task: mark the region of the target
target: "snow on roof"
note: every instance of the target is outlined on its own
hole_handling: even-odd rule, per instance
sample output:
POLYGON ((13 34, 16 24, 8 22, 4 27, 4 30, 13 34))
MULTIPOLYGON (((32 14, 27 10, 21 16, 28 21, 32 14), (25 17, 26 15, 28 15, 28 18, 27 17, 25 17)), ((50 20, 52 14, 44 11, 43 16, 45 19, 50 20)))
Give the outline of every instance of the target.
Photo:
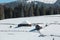
POLYGON ((37 1, 49 4, 53 4, 58 0, 28 0, 27 2, 37 1))
POLYGON ((32 24, 28 21, 24 21, 20 24, 32 24))

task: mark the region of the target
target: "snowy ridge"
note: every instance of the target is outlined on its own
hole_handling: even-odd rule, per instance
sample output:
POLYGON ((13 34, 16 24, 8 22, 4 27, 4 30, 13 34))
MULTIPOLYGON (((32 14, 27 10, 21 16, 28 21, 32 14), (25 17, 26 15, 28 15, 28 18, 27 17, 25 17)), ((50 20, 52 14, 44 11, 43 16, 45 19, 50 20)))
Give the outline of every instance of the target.
POLYGON ((53 4, 56 3, 57 0, 28 0, 27 2, 37 1, 49 4, 53 4))
MULTIPOLYGON (((50 4, 54 4, 57 0, 18 0, 19 1, 27 1, 28 2, 37 1, 50 4)), ((6 3, 10 2, 17 1, 17 0, 1 0, 3 1, 0 0, 0 3, 6 3)))
POLYGON ((0 4, 5 5, 7 7, 13 8, 16 7, 22 3, 24 4, 22 5, 28 5, 29 7, 30 3, 31 5, 33 1, 34 5, 37 4, 39 4, 39 6, 43 5, 48 8, 49 7, 54 7, 55 8, 60 7, 60 0, 20 0, 16 1, 18 0, 14 0, 9 2, 7 0, 6 2, 8 3, 3 3, 4 1, 1 3, 0 1, 0 4))

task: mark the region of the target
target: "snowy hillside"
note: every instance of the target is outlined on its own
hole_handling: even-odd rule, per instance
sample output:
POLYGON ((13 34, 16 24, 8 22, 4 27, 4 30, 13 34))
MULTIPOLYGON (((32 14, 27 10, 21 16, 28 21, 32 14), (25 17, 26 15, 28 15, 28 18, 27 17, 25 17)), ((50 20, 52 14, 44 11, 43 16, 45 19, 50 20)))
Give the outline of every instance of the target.
MULTIPOLYGON (((58 0, 19 0, 17 1, 25 1, 29 2, 33 1, 37 1, 47 3, 51 3, 52 4, 56 2, 58 0)), ((0 3, 6 3, 16 1, 16 0, 0 0, 0 3)))
MULTIPOLYGON (((22 3, 24 4, 22 5, 30 5, 30 3, 31 3, 32 6, 33 3, 35 4, 39 4, 40 5, 38 6, 43 5, 46 7, 56 7, 54 8, 59 7, 60 7, 60 0, 22 0, 16 1, 17 0, 10 2, 4 5, 10 7, 15 7, 22 3), (33 2, 32 4, 31 2, 33 2)), ((7 2, 8 2, 8 1, 7 0, 7 2)))
POLYGON ((4 4, 3 5, 13 8, 11 7, 16 7, 20 4, 23 3, 23 5, 28 5, 29 6, 32 1, 34 4, 38 4, 40 5, 38 6, 43 5, 46 7, 60 7, 60 0, 17 0, 19 1, 15 0, 11 0, 9 1, 5 0, 3 1, 4 0, 0 1, 0 4, 4 4), (6 3, 6 4, 5 5, 5 3, 6 3))
POLYGON ((28 0, 27 2, 37 1, 49 4, 53 4, 58 0, 28 0))
POLYGON ((13 19, 4 19, 4 20, 0 20, 0 40, 60 40, 60 15, 36 16, 37 17, 13 18, 13 19), (30 26, 24 26, 24 27, 14 28, 17 27, 18 24, 22 23, 22 22, 24 22, 24 21, 29 21, 30 23, 42 23, 42 24, 38 24, 43 27, 43 29, 40 30, 43 35, 45 35, 45 36, 40 36, 40 34, 37 31, 32 31, 31 33, 30 30, 33 30, 36 27, 32 25, 31 27, 30 26), (44 28, 45 25, 47 24, 48 26, 44 28), (9 27, 12 26, 12 28, 9 27), (40 36, 40 37, 39 36, 40 36))

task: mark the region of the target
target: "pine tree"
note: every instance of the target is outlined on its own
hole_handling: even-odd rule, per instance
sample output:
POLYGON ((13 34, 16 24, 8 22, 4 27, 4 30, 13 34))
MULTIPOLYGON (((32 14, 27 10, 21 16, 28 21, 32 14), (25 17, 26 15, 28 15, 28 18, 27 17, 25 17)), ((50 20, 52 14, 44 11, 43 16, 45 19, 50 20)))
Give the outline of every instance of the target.
POLYGON ((0 19, 4 19, 5 15, 4 17, 4 7, 2 5, 0 8, 0 19))

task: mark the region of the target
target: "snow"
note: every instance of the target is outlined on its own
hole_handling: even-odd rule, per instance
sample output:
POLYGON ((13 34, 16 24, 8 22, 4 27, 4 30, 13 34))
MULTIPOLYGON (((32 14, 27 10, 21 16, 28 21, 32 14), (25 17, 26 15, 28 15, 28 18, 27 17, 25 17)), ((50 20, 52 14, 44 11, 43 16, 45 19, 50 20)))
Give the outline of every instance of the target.
POLYGON ((54 25, 49 25, 49 26, 41 30, 42 34, 46 33, 44 34, 48 35, 52 35, 52 34, 56 35, 60 35, 60 31, 59 33, 60 29, 60 25, 56 25, 52 24, 54 25))
POLYGON ((20 24, 32 24, 28 21, 24 21, 20 24))
POLYGON ((8 19, 0 20, 0 40, 53 40, 53 38, 56 40, 60 40, 60 15, 49 15, 45 16, 40 16, 30 17, 16 18, 8 19), (38 24, 43 27, 43 30, 42 28, 40 31, 43 35, 47 35, 45 36, 40 36, 39 38, 40 33, 39 35, 38 31, 30 32, 30 30, 32 30, 36 27, 34 26, 33 26, 29 27, 31 26, 27 27, 28 26, 23 27, 15 28, 17 25, 23 22, 29 21, 26 23, 44 23, 42 24, 38 24), (48 26, 46 27, 45 28, 44 27, 47 23, 48 26), (12 26, 12 28, 9 27, 12 26), (16 24, 14 25, 11 24, 16 24), (52 36, 49 35, 54 35, 52 36))
POLYGON ((37 1, 49 4, 53 4, 58 0, 28 0, 27 2, 37 1))

